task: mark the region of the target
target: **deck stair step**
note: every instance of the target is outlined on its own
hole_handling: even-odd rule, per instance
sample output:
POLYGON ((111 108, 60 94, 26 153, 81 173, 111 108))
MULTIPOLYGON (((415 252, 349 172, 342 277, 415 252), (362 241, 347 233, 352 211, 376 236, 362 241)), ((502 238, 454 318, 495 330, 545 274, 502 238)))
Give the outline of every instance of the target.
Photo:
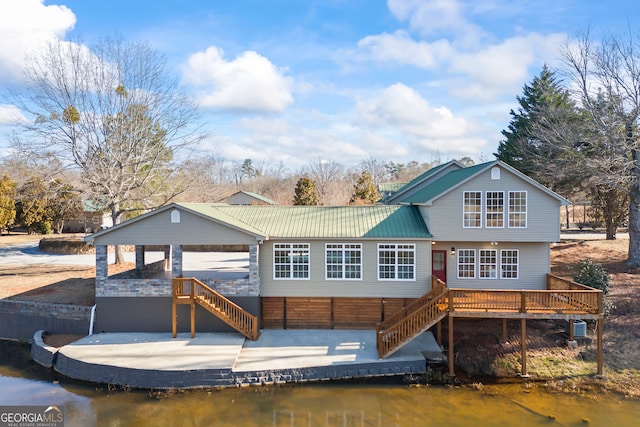
POLYGON ((214 290, 196 278, 175 278, 173 281, 173 297, 175 302, 182 303, 187 299, 190 303, 199 305, 236 330, 249 339, 253 340, 257 340, 259 336, 258 321, 257 317, 248 312, 229 299, 214 290))
POLYGON ((441 320, 447 316, 447 291, 446 284, 440 282, 433 286, 432 290, 405 307, 393 316, 378 324, 377 331, 377 342, 378 354, 380 358, 386 358, 410 342, 418 335, 435 325, 441 320))

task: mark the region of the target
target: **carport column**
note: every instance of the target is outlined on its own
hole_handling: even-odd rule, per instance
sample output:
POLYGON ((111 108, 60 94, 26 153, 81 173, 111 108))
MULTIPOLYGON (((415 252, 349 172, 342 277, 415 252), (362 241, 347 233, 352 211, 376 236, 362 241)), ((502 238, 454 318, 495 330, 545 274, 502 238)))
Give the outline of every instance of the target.
POLYGON ((169 271, 171 267, 171 245, 164 245, 164 271, 169 271))
POLYGON ((136 275, 139 279, 143 277, 143 272, 145 264, 145 247, 142 245, 136 245, 135 248, 135 255, 136 271, 136 275))
POLYGON ((181 245, 172 245, 172 269, 171 269, 173 277, 182 277, 183 272, 182 265, 182 256, 183 254, 181 245))
POLYGON ((250 287, 249 292, 253 295, 260 295, 260 288, 259 265, 259 245, 249 245, 249 279, 250 287))
POLYGON ((106 281, 108 277, 108 245, 96 245, 95 249, 96 257, 96 288, 100 289, 104 286, 106 281))

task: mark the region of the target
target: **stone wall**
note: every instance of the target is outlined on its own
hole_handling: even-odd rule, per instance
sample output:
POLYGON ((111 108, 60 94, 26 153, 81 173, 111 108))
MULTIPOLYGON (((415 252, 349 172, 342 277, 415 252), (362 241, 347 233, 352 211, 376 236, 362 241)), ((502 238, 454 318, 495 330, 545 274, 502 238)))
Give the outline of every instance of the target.
POLYGON ((88 330, 92 307, 62 304, 53 304, 24 301, 0 300, 0 337, 6 339, 31 340, 35 332, 39 330, 45 330, 49 333, 86 335, 88 330))
POLYGON ((167 279, 109 279, 100 283, 96 283, 96 297, 172 297, 172 281, 167 279))

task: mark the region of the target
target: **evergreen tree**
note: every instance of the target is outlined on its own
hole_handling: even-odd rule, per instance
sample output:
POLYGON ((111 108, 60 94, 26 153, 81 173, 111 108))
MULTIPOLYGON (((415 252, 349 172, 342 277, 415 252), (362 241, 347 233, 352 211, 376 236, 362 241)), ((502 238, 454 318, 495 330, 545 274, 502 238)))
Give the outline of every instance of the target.
POLYGON ((319 197, 317 189, 314 181, 306 177, 302 177, 297 181, 295 190, 295 194, 293 202, 294 205, 314 206, 319 204, 319 197))
POLYGON ((517 111, 510 110, 511 120, 507 130, 503 130, 502 134, 505 138, 499 145, 496 157, 543 184, 557 191, 576 181, 574 171, 566 167, 571 160, 576 147, 580 145, 580 133, 574 130, 559 132, 562 127, 567 128, 579 124, 579 115, 568 93, 557 80, 554 73, 545 65, 539 76, 535 77, 531 83, 524 86, 523 95, 516 98, 520 106, 517 111))
POLYGON ((51 232, 51 226, 52 222, 51 215, 51 211, 48 202, 48 191, 47 187, 40 177, 34 176, 26 181, 19 189, 16 205, 16 214, 19 224, 27 229, 30 234, 36 231, 45 234, 51 232))
POLYGON ((354 191, 350 201, 351 204, 373 204, 380 199, 380 195, 376 187, 373 182, 371 175, 367 171, 363 171, 357 182, 354 186, 354 191))
POLYGON ((4 174, 0 179, 0 231, 7 229, 14 223, 16 215, 15 203, 16 191, 16 184, 8 175, 4 174))

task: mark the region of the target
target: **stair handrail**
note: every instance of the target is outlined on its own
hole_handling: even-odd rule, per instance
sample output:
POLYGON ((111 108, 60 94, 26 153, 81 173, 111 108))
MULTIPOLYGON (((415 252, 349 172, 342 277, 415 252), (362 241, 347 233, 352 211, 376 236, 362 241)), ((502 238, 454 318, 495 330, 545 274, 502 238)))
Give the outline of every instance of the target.
POLYGON ((208 286, 196 278, 173 278, 173 294, 174 298, 186 297, 189 295, 191 299, 248 338, 256 341, 259 337, 258 318, 241 307, 223 295, 208 286), (184 291, 184 285, 187 281, 190 285, 189 294, 184 291))
POLYGON ((388 356, 410 341, 418 334, 427 329, 447 315, 446 301, 448 291, 444 282, 436 283, 434 281, 434 286, 431 290, 396 314, 378 325, 376 334, 378 354, 379 358, 383 358, 388 356))

